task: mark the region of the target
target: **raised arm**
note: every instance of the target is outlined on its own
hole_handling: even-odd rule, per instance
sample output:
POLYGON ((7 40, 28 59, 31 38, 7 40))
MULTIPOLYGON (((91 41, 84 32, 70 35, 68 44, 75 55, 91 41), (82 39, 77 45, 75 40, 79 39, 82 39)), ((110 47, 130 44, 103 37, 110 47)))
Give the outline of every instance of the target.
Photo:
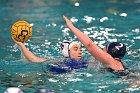
POLYGON ((12 38, 16 44, 20 46, 21 47, 21 51, 22 51, 26 59, 31 62, 42 62, 47 61, 45 60, 47 59, 38 57, 35 55, 30 51, 29 51, 23 43, 16 41, 12 38))
POLYGON ((86 48, 95 58, 101 62, 106 64, 110 66, 112 68, 118 70, 123 69, 123 66, 120 64, 122 63, 120 63, 113 58, 112 56, 105 52, 99 47, 85 34, 75 27, 74 26, 70 20, 68 20, 68 18, 64 16, 63 17, 64 21, 65 20, 68 27, 77 37, 82 43, 86 48))

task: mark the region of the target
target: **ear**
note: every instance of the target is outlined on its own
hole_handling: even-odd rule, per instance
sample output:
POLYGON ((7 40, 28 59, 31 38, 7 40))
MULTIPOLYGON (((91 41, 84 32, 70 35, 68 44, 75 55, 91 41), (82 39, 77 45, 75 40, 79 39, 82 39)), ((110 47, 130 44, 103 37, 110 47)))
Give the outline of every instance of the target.
POLYGON ((111 52, 113 53, 111 54, 116 54, 117 51, 114 47, 111 52))

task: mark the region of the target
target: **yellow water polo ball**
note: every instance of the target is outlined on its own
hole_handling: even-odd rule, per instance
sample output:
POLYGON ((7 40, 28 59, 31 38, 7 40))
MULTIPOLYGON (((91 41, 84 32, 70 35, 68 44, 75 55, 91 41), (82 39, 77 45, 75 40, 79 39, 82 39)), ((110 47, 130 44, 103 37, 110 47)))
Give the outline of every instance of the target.
POLYGON ((12 26, 11 29, 11 33, 13 38, 17 41, 24 43, 25 42, 31 37, 32 33, 32 28, 28 22, 22 20, 22 21, 15 22, 12 26))

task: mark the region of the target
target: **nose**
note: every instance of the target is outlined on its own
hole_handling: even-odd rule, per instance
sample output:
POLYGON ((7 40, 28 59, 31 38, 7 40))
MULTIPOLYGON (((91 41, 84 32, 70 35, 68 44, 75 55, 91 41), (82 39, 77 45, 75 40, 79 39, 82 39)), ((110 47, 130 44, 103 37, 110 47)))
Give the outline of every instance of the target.
POLYGON ((82 51, 79 51, 79 55, 82 55, 82 51))

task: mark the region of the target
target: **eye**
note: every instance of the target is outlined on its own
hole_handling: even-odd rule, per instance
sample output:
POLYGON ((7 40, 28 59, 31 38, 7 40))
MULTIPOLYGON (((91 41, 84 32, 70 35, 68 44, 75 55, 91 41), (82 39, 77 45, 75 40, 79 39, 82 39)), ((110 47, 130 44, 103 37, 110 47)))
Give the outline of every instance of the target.
POLYGON ((78 47, 74 47, 74 50, 77 51, 78 49, 78 47))

